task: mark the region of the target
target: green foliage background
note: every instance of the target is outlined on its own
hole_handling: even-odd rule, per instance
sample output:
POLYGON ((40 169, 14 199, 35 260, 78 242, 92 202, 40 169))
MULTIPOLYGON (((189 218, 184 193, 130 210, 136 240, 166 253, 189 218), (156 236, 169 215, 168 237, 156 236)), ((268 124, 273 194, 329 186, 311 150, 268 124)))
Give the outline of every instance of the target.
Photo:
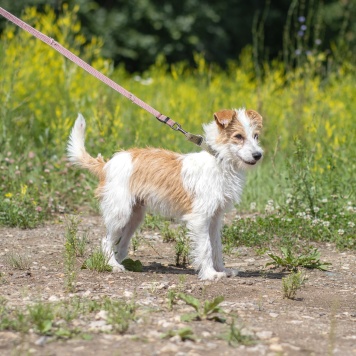
MULTIPOLYGON (((308 26, 304 31, 307 42, 298 49, 305 52, 312 50, 316 45, 326 51, 334 43, 345 43, 356 54, 356 23, 352 19, 356 17, 356 6, 353 0, 294 0, 254 1, 234 0, 221 1, 175 0, 163 2, 159 0, 42 0, 24 0, 18 1, 2 0, 2 6, 19 17, 27 6, 35 6, 42 13, 48 5, 54 9, 56 17, 60 17, 66 7, 73 8, 79 5, 78 16, 82 24, 82 32, 89 41, 93 36, 102 38, 104 42, 102 50, 102 55, 113 60, 115 64, 124 63, 129 71, 143 71, 155 62, 158 54, 164 54, 169 64, 187 60, 190 65, 194 64, 194 52, 201 53, 209 63, 217 63, 221 66, 225 66, 229 60, 236 60, 244 46, 254 43, 260 62, 281 57, 288 45, 288 38, 292 37, 293 42, 298 42, 301 26, 308 26), (298 20, 304 17, 306 21, 302 24, 298 20)), ((5 21, 0 18, 0 28, 5 26, 5 21)))
MULTIPOLYGON (((194 66, 185 61, 170 63, 164 55, 157 56, 153 65, 138 75, 132 75, 122 65, 114 66, 114 61, 103 57, 104 41, 98 37, 87 38, 79 20, 80 8, 65 7, 59 15, 50 6, 42 9, 28 8, 23 12, 23 19, 55 39, 137 96, 181 124, 187 131, 202 133, 201 125, 212 120, 213 113, 219 109, 245 106, 259 111, 264 118, 264 130, 261 138, 265 153, 264 161, 258 168, 250 172, 240 209, 245 211, 272 212, 284 212, 287 219, 298 216, 298 224, 318 220, 306 233, 311 238, 317 236, 323 240, 341 238, 340 245, 354 246, 355 226, 355 155, 356 107, 355 66, 351 59, 353 47, 341 40, 337 41, 327 50, 315 46, 308 52, 295 53, 300 48, 306 48, 311 37, 317 37, 317 29, 300 37, 292 36, 292 26, 287 34, 282 60, 264 61, 263 49, 257 44, 245 47, 237 59, 227 62, 226 69, 208 62, 204 56, 196 52, 192 54, 194 66)), ((0 137, 0 224, 12 226, 32 227, 54 213, 97 208, 92 191, 97 181, 86 173, 70 167, 65 158, 66 140, 78 112, 82 112, 87 120, 87 150, 95 156, 99 152, 108 158, 117 150, 135 146, 158 146, 182 152, 197 150, 179 134, 158 123, 147 113, 62 57, 51 48, 8 23, 1 36, 0 49, 0 106, 1 114, 0 137)), ((261 31, 256 30, 256 43, 261 37, 261 31)), ((293 12, 286 20, 293 22, 293 12)), ((261 224, 255 228, 260 233, 261 224)))

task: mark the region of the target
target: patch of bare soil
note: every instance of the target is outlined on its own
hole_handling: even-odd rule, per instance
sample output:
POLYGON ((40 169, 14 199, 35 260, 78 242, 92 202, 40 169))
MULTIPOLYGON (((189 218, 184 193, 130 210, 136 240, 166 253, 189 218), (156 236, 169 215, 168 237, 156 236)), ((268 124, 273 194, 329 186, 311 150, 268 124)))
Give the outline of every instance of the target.
MULTIPOLYGON (((212 282, 199 281, 194 271, 189 268, 174 267, 175 258, 174 243, 164 243, 158 232, 145 232, 137 251, 131 258, 140 260, 144 266, 143 272, 109 273, 99 273, 78 269, 76 291, 73 295, 65 291, 64 244, 65 224, 58 223, 31 230, 0 228, 0 268, 1 274, 0 295, 8 300, 9 305, 19 307, 35 301, 53 301, 64 300, 78 296, 101 301, 105 296, 136 302, 138 306, 136 320, 131 322, 128 330, 124 335, 95 331, 94 324, 80 325, 93 336, 89 341, 78 338, 64 340, 42 337, 32 332, 24 335, 18 332, 0 331, 0 355, 22 355, 26 354, 47 355, 244 355, 356 355, 356 256, 352 251, 342 252, 327 244, 319 246, 322 260, 333 263, 329 271, 307 270, 308 281, 298 293, 295 300, 283 299, 281 278, 286 274, 281 271, 264 268, 269 256, 257 256, 252 248, 239 248, 233 255, 225 256, 226 265, 241 270, 240 276, 212 282), (182 322, 179 316, 194 310, 182 301, 169 310, 167 300, 168 290, 179 290, 192 295, 202 301, 222 295, 226 298, 222 306, 228 316, 237 314, 236 325, 245 334, 252 335, 256 341, 253 345, 232 347, 221 336, 230 330, 227 324, 207 320, 182 322), (5 255, 12 251, 30 255, 31 267, 27 271, 11 269, 5 261, 5 255), (179 337, 161 338, 162 334, 187 326, 191 327, 196 337, 195 341, 182 341, 179 337)), ((100 217, 84 217, 80 228, 90 230, 90 249, 96 249, 105 231, 100 217)), ((101 320, 97 314, 92 320, 101 320)))

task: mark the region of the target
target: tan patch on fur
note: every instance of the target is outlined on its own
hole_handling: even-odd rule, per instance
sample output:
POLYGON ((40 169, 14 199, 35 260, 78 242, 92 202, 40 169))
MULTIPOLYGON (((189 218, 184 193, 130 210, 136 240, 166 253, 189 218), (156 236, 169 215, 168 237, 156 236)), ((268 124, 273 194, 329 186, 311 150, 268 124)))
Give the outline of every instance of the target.
POLYGON ((261 115, 256 111, 251 109, 247 110, 246 109, 246 114, 249 118, 253 124, 253 126, 254 124, 259 131, 262 127, 262 123, 263 119, 261 115))
POLYGON ((229 110, 225 109, 214 113, 214 118, 220 129, 221 128, 222 129, 227 127, 233 119, 237 118, 237 114, 235 110, 229 110))
POLYGON ((81 167, 88 169, 90 172, 99 178, 99 184, 95 192, 96 196, 100 198, 102 191, 105 184, 105 174, 104 167, 106 163, 103 157, 100 155, 96 158, 91 157, 87 152, 85 152, 82 157, 80 163, 81 167))
POLYGON ((192 199, 183 187, 183 182, 181 177, 182 163, 177 153, 160 149, 150 149, 132 149, 128 151, 132 156, 134 168, 130 181, 130 190, 138 199, 144 202, 147 197, 153 194, 156 194, 163 200, 170 203, 173 209, 177 209, 181 213, 189 213, 192 209, 192 199))
MULTIPOLYGON (((236 110, 223 110, 214 114, 215 119, 217 122, 220 129, 219 136, 217 139, 217 142, 223 144, 227 144, 228 142, 232 142, 236 144, 243 144, 243 141, 246 137, 246 133, 242 123, 238 120, 236 110), (225 127, 218 123, 221 120, 229 122, 227 126, 225 127), (243 139, 239 139, 235 136, 241 135, 243 139)), ((255 133, 258 134, 260 129, 262 128, 262 116, 254 110, 246 110, 246 116, 251 120, 251 125, 256 127, 255 133)))
POLYGON ((240 121, 236 118, 235 119, 230 122, 230 123, 225 129, 221 130, 217 139, 217 142, 222 144, 226 144, 229 142, 233 142, 237 144, 242 143, 238 138, 237 140, 236 135, 240 134, 243 137, 247 136, 246 135, 244 128, 240 121))

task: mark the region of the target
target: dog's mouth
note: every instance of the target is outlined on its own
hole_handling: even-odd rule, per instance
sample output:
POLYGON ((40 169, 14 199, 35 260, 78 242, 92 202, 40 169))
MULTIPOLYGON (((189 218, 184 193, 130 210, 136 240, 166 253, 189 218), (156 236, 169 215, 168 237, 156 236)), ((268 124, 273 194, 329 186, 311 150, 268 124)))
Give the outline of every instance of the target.
POLYGON ((249 161, 241 160, 246 164, 250 165, 254 165, 258 162, 256 161, 249 161))

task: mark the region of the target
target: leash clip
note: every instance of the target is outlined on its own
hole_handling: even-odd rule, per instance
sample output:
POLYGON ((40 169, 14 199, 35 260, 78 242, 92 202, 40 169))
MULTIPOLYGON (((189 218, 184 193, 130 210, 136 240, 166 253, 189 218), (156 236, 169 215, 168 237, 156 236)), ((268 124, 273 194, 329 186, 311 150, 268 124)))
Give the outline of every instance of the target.
POLYGON ((187 133, 184 129, 183 130, 180 124, 176 122, 170 127, 173 129, 173 130, 182 132, 185 136, 187 133))

